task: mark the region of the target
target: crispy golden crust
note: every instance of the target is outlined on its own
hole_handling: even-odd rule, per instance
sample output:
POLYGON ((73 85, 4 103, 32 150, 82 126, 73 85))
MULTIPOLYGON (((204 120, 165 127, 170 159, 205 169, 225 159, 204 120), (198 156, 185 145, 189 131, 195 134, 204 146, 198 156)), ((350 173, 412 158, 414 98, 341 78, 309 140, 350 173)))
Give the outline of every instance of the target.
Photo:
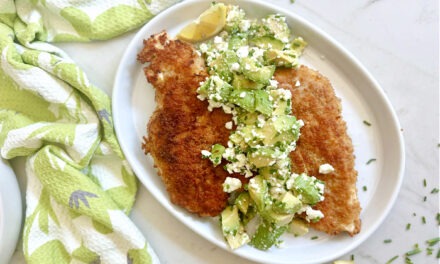
MULTIPOLYGON (((228 175, 220 165, 213 169, 211 162, 201 158, 201 150, 210 148, 212 144, 219 143, 225 146, 230 132, 223 125, 232 118, 220 110, 208 111, 206 103, 198 100, 196 91, 198 84, 208 76, 203 60, 189 44, 176 40, 169 40, 166 33, 160 33, 144 41, 144 48, 138 56, 138 61, 150 64, 144 68, 146 77, 156 90, 157 107, 148 124, 148 134, 142 147, 152 155, 159 174, 164 182, 172 202, 185 208, 189 211, 202 216, 214 216, 219 214, 227 204, 228 195, 222 191, 222 183, 228 175)), ((305 122, 297 148, 291 155, 293 171, 313 175, 326 182, 325 200, 315 207, 324 213, 325 217, 317 223, 311 224, 315 228, 333 235, 346 231, 352 236, 360 231, 360 206, 357 198, 356 181, 357 173, 354 169, 354 160, 352 143, 346 131, 346 126, 341 116, 341 106, 328 80, 316 72, 303 66, 298 69, 277 69, 275 76, 280 83, 280 87, 291 90, 293 114, 305 122), (335 168, 335 172, 327 175, 321 175, 318 171, 319 165, 329 163, 335 168), (301 81, 299 87, 295 86, 297 80, 301 81)))
POLYGON ((336 96, 330 82, 319 73, 304 66, 297 69, 281 69, 276 71, 275 77, 280 87, 291 90, 292 96, 292 105, 293 115, 304 121, 305 125, 301 130, 301 135, 296 150, 291 153, 292 165, 292 171, 298 173, 305 172, 309 175, 313 175, 325 182, 325 200, 317 204, 316 208, 323 212, 324 218, 316 223, 310 224, 313 228, 331 234, 337 234, 344 231, 352 235, 359 233, 361 224, 359 216, 361 210, 357 195, 356 183, 357 179, 357 172, 354 168, 354 158, 352 142, 347 133, 346 124, 342 118, 340 101, 336 96), (324 175, 319 173, 319 166, 326 163, 331 164, 336 170, 332 173, 324 175))
POLYGON ((150 63, 143 69, 148 80, 155 87, 157 107, 148 124, 148 134, 142 148, 151 155, 173 203, 201 216, 217 216, 226 206, 228 197, 227 193, 223 192, 222 185, 228 174, 220 165, 214 168, 210 161, 201 157, 201 150, 210 150, 211 146, 216 143, 226 145, 228 140, 229 132, 225 127, 225 123, 231 120, 231 116, 218 109, 211 112, 207 111, 207 103, 198 100, 196 91, 199 85, 208 75, 205 68, 203 59, 197 54, 191 45, 179 40, 170 40, 164 32, 144 40, 144 48, 138 55, 138 60, 142 63, 150 63))

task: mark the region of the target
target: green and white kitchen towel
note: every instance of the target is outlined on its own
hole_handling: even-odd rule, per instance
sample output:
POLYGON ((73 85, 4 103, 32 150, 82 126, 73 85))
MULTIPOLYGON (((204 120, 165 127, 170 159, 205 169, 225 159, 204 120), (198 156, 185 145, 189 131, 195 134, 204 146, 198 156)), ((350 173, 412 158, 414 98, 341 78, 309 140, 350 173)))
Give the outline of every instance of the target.
POLYGON ((32 263, 149 263, 158 261, 146 240, 127 215, 131 210, 137 190, 137 181, 122 153, 114 133, 111 114, 111 102, 107 95, 89 82, 84 72, 62 51, 49 43, 60 41, 86 41, 111 38, 138 27, 150 19, 155 14, 178 1, 169 0, 0 0, 0 142, 1 156, 6 159, 22 156, 27 157, 26 168, 27 181, 26 200, 26 216, 23 234, 23 248, 26 261, 32 263))

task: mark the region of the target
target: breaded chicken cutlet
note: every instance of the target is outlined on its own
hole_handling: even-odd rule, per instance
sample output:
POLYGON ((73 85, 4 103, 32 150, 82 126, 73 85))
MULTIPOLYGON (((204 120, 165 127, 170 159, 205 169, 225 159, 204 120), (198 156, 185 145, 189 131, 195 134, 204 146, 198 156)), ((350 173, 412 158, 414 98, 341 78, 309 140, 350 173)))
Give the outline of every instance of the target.
POLYGON ((205 68, 204 61, 190 44, 177 40, 170 40, 164 31, 144 41, 144 48, 138 55, 138 60, 142 63, 150 63, 143 69, 148 81, 155 89, 156 94, 155 98, 157 106, 148 124, 148 134, 142 147, 145 152, 151 155, 173 203, 201 216, 217 216, 227 205, 228 194, 223 191, 222 184, 229 174, 221 166, 213 167, 211 162, 207 159, 202 159, 201 151, 209 149, 216 143, 226 145, 229 137, 229 130, 225 128, 225 123, 231 120, 231 115, 227 115, 221 110, 215 109, 211 112, 207 110, 207 103, 197 99, 197 89, 200 82, 205 80, 208 75, 205 68))
POLYGON ((344 231, 352 235, 357 234, 360 230, 360 220, 359 215, 361 210, 357 195, 356 183, 358 174, 354 168, 354 152, 351 139, 347 133, 346 124, 342 117, 340 100, 336 96, 329 80, 316 71, 302 65, 298 69, 278 69, 275 73, 275 78, 279 83, 279 88, 290 89, 292 96, 292 114, 299 119, 303 120, 305 124, 301 129, 301 135, 297 143, 296 150, 290 153, 292 164, 292 171, 296 173, 305 173, 315 176, 325 183, 324 201, 319 203, 314 207, 324 213, 324 218, 315 223, 310 223, 313 228, 331 234, 337 234, 344 231), (336 169, 331 174, 319 174, 319 165, 328 163, 336 169))
MULTIPOLYGON (((208 149, 215 143, 226 145, 230 131, 223 125, 232 118, 221 110, 215 109, 211 112, 207 110, 207 102, 198 100, 196 91, 200 83, 208 76, 202 59, 191 45, 178 40, 170 40, 166 33, 160 33, 144 41, 144 48, 138 56, 140 63, 150 63, 144 69, 147 80, 156 88, 156 99, 157 107, 148 124, 148 134, 142 147, 146 152, 152 155, 159 174, 164 182, 172 202, 200 216, 216 216, 227 206, 228 194, 222 191, 222 183, 229 174, 220 166, 214 167, 210 161, 201 157, 201 150, 208 149)), ((360 206, 357 198, 356 183, 357 173, 354 169, 354 160, 352 144, 341 116, 341 105, 328 80, 318 73, 304 66, 297 69, 278 69, 275 75, 280 87, 291 90, 293 115, 305 122, 296 150, 291 153, 292 171, 298 173, 305 172, 325 181, 325 200, 315 207, 324 213, 324 218, 311 225, 316 229, 331 234, 347 232, 351 235, 358 233, 360 229, 360 206), (333 173, 326 175, 319 174, 318 167, 325 163, 329 163, 336 169, 333 173), (300 85, 296 86, 298 80, 300 85)))

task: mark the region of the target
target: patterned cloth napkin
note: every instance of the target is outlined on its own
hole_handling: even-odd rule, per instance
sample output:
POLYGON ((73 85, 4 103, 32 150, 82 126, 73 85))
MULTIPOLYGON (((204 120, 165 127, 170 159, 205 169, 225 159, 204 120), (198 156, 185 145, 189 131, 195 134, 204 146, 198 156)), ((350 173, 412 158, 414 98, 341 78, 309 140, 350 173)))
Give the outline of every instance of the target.
POLYGON ((0 0, 0 146, 2 158, 9 159, 20 156, 27 156, 26 169, 27 181, 26 200, 26 216, 23 234, 23 249, 27 263, 147 263, 159 261, 145 239, 127 215, 132 208, 137 188, 137 181, 122 153, 113 130, 110 99, 106 94, 89 82, 86 75, 65 53, 47 42, 68 41, 86 41, 111 38, 138 27, 165 8, 178 0, 84 0, 80 1, 62 0, 0 0))

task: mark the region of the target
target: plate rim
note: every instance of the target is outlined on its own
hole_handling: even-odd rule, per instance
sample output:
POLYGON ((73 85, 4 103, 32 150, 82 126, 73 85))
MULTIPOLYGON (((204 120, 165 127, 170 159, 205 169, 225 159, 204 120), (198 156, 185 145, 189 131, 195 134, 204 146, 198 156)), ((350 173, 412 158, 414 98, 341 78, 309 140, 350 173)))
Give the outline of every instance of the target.
MULTIPOLYGON (((398 145, 396 146, 398 155, 397 159, 398 165, 395 169, 397 173, 396 183, 393 188, 387 204, 381 213, 361 239, 356 240, 348 246, 328 258, 323 258, 315 261, 329 261, 343 255, 357 247, 371 236, 383 222, 394 205, 401 187, 403 180, 405 168, 405 148, 403 135, 399 132, 400 124, 394 109, 391 103, 379 83, 357 58, 331 36, 321 29, 299 15, 289 10, 284 10, 272 4, 258 0, 250 1, 251 0, 241 1, 259 5, 266 9, 272 9, 276 11, 293 17, 314 34, 318 35, 325 40, 343 56, 346 60, 350 61, 357 70, 372 84, 368 86, 377 93, 390 115, 393 131, 397 136, 398 145)), ((176 4, 159 14, 139 29, 128 45, 126 50, 121 58, 121 62, 125 61, 132 49, 138 45, 136 41, 140 35, 147 36, 144 32, 146 28, 156 20, 161 19, 176 10, 198 3, 205 3, 211 1, 201 0, 188 0, 176 4)), ((169 201, 166 203, 155 197, 156 200, 183 224, 199 235, 217 246, 242 257, 258 262, 265 261, 241 254, 238 250, 233 251, 229 250, 224 243, 221 244, 216 240, 206 236, 200 231, 190 225, 172 206, 169 201)), ((118 103, 113 102, 112 107, 115 131, 121 146, 122 152, 127 153, 123 140, 119 140, 120 129, 118 125, 120 119, 116 114, 118 110, 118 103)), ((124 64, 120 63, 116 71, 112 93, 114 99, 118 92, 117 87, 121 80, 121 71, 123 71, 124 64)), ((142 177, 137 177, 150 193, 154 193, 144 181, 142 177)), ((137 166, 133 166, 132 162, 127 157, 127 160, 137 175, 137 166)), ((239 4, 240 1, 235 0, 218 1, 239 4)), ((316 262, 306 262, 310 264, 316 262)))
POLYGON ((1 157, 0 158, 0 212, 0 253, 0 263, 8 263, 13 255, 19 240, 22 223, 23 214, 22 211, 22 199, 21 194, 16 176, 9 162, 1 157), (9 195, 6 198, 5 195, 9 195))

